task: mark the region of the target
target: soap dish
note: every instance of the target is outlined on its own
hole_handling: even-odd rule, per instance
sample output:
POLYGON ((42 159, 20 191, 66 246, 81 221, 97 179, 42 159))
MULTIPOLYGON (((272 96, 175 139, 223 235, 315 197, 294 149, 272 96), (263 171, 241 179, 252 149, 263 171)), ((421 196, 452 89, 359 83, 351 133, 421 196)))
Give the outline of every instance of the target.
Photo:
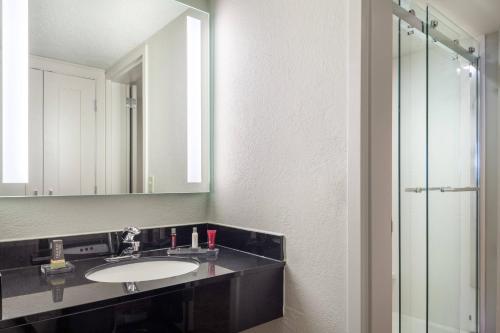
POLYGON ((65 266, 60 268, 52 269, 49 264, 47 264, 41 265, 41 272, 46 275, 51 275, 69 273, 74 271, 75 267, 71 262, 67 261, 66 260, 65 266))

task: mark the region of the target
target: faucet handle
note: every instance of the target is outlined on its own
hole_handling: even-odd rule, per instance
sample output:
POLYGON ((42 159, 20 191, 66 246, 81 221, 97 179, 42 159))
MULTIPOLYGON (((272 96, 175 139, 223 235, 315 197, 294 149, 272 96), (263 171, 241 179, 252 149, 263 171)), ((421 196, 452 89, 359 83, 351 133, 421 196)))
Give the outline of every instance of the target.
POLYGON ((140 234, 142 232, 136 227, 130 226, 123 229, 123 241, 129 243, 134 241, 135 236, 140 234))

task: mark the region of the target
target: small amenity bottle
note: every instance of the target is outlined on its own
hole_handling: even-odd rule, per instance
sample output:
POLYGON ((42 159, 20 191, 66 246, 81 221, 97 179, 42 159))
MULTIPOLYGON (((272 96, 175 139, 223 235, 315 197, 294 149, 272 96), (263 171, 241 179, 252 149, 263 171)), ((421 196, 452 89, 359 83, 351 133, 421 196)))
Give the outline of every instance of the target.
POLYGON ((210 250, 214 250, 215 248, 215 244, 216 230, 207 230, 208 242, 208 247, 210 250))
POLYGON ((192 238, 192 248, 194 249, 198 249, 199 245, 198 238, 197 227, 193 227, 192 238))
POLYGON ((176 249, 177 237, 176 232, 176 228, 172 228, 171 231, 171 249, 176 249))

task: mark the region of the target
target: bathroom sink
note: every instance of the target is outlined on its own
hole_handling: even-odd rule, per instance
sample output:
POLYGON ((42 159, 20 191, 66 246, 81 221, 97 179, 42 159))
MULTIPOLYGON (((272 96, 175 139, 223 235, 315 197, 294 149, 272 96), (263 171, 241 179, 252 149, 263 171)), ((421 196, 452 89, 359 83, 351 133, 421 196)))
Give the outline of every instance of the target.
POLYGON ((148 281, 169 278, 189 273, 198 269, 200 263, 195 260, 165 257, 165 258, 154 257, 152 258, 143 258, 110 264, 105 264, 94 268, 88 271, 85 275, 87 279, 98 282, 120 283, 127 282, 135 282, 148 281))

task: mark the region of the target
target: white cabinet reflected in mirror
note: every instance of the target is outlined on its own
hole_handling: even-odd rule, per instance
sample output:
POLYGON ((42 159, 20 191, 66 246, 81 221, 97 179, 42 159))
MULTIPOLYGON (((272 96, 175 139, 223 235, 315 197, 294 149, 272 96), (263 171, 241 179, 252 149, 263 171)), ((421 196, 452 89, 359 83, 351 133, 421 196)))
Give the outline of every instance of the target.
POLYGON ((175 193, 208 192, 210 183, 209 14, 191 8, 173 0, 2 0, 2 140, 0 196, 125 194, 130 193, 175 193))

